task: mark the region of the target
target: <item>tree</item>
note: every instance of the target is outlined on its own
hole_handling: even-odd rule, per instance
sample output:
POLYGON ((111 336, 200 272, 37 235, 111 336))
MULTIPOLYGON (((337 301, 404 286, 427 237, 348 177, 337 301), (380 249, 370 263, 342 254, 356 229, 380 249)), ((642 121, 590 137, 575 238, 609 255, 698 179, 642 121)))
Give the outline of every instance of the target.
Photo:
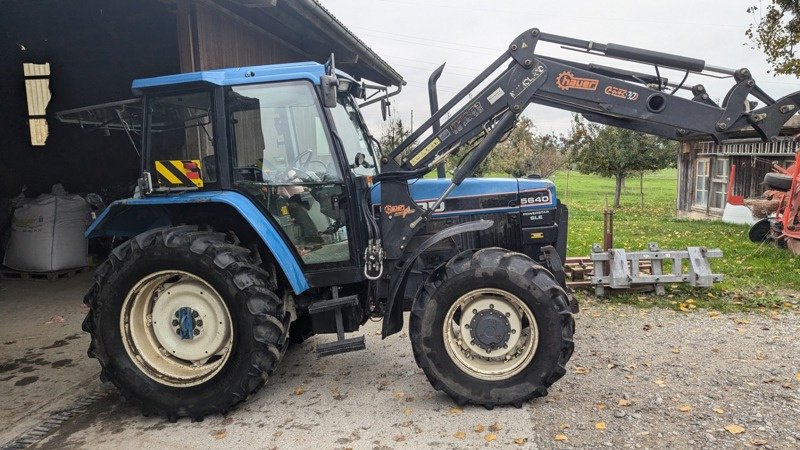
POLYGON ((602 176, 615 178, 614 208, 619 208, 621 192, 625 178, 634 173, 660 170, 675 164, 678 146, 675 142, 630 130, 584 122, 579 117, 575 116, 570 134, 564 139, 570 143, 571 159, 581 173, 593 173, 602 176))
POLYGON ((766 54, 767 60, 776 74, 786 74, 800 76, 800 60, 795 53, 795 49, 800 41, 800 0, 770 0, 766 7, 762 7, 763 3, 759 1, 759 5, 747 8, 747 12, 753 15, 755 22, 749 25, 745 33, 752 43, 766 54))
POLYGON ((506 141, 498 144, 491 154, 488 160, 489 170, 502 172, 518 178, 535 174, 545 178, 550 176, 565 164, 566 160, 559 145, 559 139, 553 134, 538 135, 533 132, 534 125, 530 119, 523 116, 514 127, 506 141))
POLYGON ((399 116, 396 111, 393 111, 389 120, 383 127, 381 136, 379 142, 384 153, 387 154, 397 147, 411 134, 412 130, 408 128, 399 116))

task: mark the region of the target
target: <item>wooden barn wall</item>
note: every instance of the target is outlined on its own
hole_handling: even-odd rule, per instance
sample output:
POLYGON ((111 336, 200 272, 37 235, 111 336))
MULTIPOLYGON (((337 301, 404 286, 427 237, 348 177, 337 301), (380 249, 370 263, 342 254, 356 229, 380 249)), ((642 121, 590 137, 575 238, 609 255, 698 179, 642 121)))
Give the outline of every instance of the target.
POLYGON ((307 57, 287 48, 251 22, 218 5, 195 0, 179 0, 178 5, 178 16, 180 56, 181 68, 183 72, 253 65, 281 63, 306 60, 307 57))
POLYGON ((17 195, 23 185, 27 185, 29 196, 50 191, 51 185, 61 183, 71 192, 120 190, 129 195, 131 186, 138 174, 139 159, 123 132, 105 136, 100 132, 87 133, 74 125, 60 124, 53 112, 133 97, 130 88, 133 78, 173 73, 178 70, 175 15, 166 3, 155 0, 3 0, 0 15, 0 92, 3 103, 0 109, 0 198, 17 195), (52 97, 45 112, 50 132, 44 147, 33 147, 30 141, 23 63, 49 63, 51 68, 49 84, 52 97))

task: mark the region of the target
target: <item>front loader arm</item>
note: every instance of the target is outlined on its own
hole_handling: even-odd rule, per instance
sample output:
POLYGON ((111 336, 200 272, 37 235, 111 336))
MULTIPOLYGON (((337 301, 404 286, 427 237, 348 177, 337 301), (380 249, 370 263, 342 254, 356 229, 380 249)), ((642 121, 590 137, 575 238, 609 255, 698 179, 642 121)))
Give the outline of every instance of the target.
MULTIPOLYGON (((718 142, 728 139, 735 132, 750 125, 764 141, 776 137, 784 123, 796 112, 800 103, 800 91, 775 101, 758 87, 747 69, 732 70, 707 65, 703 60, 614 44, 603 44, 544 33, 535 28, 519 35, 504 53, 405 140, 384 159, 384 178, 412 178, 430 170, 454 154, 459 147, 466 145, 475 146, 489 135, 489 130, 498 124, 505 113, 510 112, 516 118, 529 103, 537 103, 582 114, 591 120, 615 126, 641 131, 671 139, 681 139, 693 136, 706 136, 718 142), (540 40, 597 55, 643 63, 695 73, 710 71, 732 76, 735 83, 720 106, 715 104, 700 85, 694 87, 692 99, 675 95, 678 90, 691 88, 668 83, 663 77, 637 73, 612 67, 580 63, 538 55, 535 50, 540 40), (456 112, 455 106, 505 65, 499 75, 456 112), (450 117, 439 129, 413 145, 448 113, 450 117), (761 108, 749 111, 747 99, 752 96, 765 103, 761 108)), ((480 163, 497 142, 491 142, 468 164, 462 164, 453 177, 460 183, 476 162, 480 163)), ((503 132, 494 137, 502 138, 503 132)))
POLYGON ((381 173, 374 178, 381 183, 381 205, 380 238, 371 240, 364 259, 374 263, 384 275, 381 289, 386 298, 383 337, 402 329, 401 297, 408 271, 417 256, 409 247, 411 239, 453 189, 472 173, 511 129, 524 108, 535 103, 579 113, 593 121, 674 139, 704 136, 720 142, 732 137, 733 133, 749 126, 764 140, 776 139, 784 123, 797 112, 800 101, 800 91, 775 101, 758 87, 747 69, 734 70, 710 66, 698 59, 613 44, 603 44, 543 33, 534 28, 519 35, 509 46, 507 50, 393 150, 383 156, 381 173), (415 204, 409 193, 407 180, 420 177, 464 149, 468 152, 455 170, 450 185, 439 198, 424 210, 415 204), (596 55, 655 65, 655 76, 607 66, 581 63, 539 55, 535 49, 541 40, 596 55), (670 83, 659 74, 659 67, 682 70, 688 73, 714 72, 733 77, 735 83, 719 106, 711 99, 701 84, 686 88, 683 83, 670 83), (749 97, 754 97, 765 105, 753 110, 749 97), (691 99, 674 95, 682 89, 691 91, 691 99), (384 257, 390 268, 383 272, 384 257))

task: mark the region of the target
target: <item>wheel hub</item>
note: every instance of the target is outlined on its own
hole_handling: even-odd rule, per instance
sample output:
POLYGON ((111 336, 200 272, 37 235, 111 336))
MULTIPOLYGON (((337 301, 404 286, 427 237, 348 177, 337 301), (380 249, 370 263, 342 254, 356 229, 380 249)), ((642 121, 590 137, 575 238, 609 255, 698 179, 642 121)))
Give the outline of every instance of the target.
POLYGON ((493 308, 491 304, 489 309, 485 309, 476 313, 470 322, 469 327, 470 335, 472 339, 479 348, 489 351, 501 348, 506 345, 511 335, 511 325, 507 317, 493 308))
POLYGON ((172 325, 177 327, 176 330, 176 334, 180 336, 182 340, 191 340, 200 335, 203 323, 201 319, 199 319, 199 313, 190 307, 182 307, 175 311, 174 317, 177 318, 172 321, 172 325))

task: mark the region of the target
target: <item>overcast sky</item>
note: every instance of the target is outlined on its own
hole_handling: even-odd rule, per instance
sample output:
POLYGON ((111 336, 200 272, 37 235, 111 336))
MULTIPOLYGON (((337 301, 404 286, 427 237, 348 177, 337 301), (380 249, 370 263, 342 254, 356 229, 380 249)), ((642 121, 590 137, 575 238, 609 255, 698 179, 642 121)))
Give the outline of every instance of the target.
MULTIPOLYGON (((794 77, 774 77, 769 72, 763 54, 748 45, 743 32, 754 19, 745 9, 759 0, 668 0, 659 2, 626 0, 572 0, 566 1, 506 0, 319 0, 339 19, 401 74, 408 83, 399 96, 393 98, 393 105, 404 120, 409 120, 413 109, 415 127, 430 116, 427 97, 427 78, 442 61, 448 63, 440 80, 440 105, 444 103, 500 54, 519 33, 535 26, 545 32, 605 43, 617 43, 704 59, 709 64, 733 68, 748 67, 761 87, 775 98, 800 90, 800 80, 794 77)), ((526 111, 541 132, 565 133, 569 127, 570 114, 554 109, 532 104, 526 111)), ((691 75, 687 84, 703 83, 713 98, 721 99, 732 85, 731 80, 719 80, 691 75)), ((587 55, 563 50, 551 44, 541 44, 537 53, 585 62, 591 61, 587 55)), ((363 111, 373 134, 380 135, 382 123, 378 106, 374 104, 363 111)), ((593 61, 651 73, 653 68, 597 57, 593 61)), ((668 71, 664 76, 679 82, 683 73, 668 71)))

